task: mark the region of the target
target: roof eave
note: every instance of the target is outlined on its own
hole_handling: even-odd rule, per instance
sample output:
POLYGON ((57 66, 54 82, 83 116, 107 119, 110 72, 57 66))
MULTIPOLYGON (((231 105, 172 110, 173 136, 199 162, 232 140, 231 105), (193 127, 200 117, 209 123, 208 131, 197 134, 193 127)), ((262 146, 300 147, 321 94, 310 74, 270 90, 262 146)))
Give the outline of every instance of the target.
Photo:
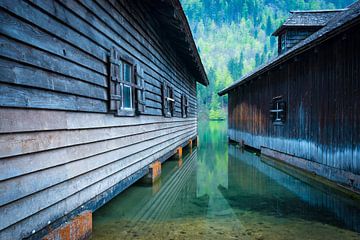
MULTIPOLYGON (((247 75, 241 79, 235 82, 226 88, 218 92, 218 96, 223 96, 233 89, 237 87, 242 85, 248 81, 277 66, 287 61, 293 57, 314 47, 326 40, 344 31, 349 27, 360 22, 360 13, 355 11, 355 16, 349 20, 345 22, 340 26, 329 30, 328 32, 322 33, 316 38, 312 40, 304 45, 300 46, 298 45, 307 40, 304 40, 301 42, 291 50, 283 55, 281 55, 276 58, 271 62, 267 64, 260 67, 251 73, 247 75)), ((358 12, 360 8, 360 2, 358 2, 359 6, 358 12)), ((321 29, 314 34, 318 33, 323 29, 321 29)), ((350 5, 352 6, 356 4, 350 5)))
POLYGON ((185 32, 188 37, 189 43, 193 53, 195 54, 195 60, 197 63, 197 68, 199 72, 199 76, 201 79, 196 81, 198 82, 205 86, 209 86, 209 81, 207 77, 206 72, 203 65, 196 46, 188 21, 179 0, 172 0, 173 5, 180 15, 182 22, 184 25, 185 32))

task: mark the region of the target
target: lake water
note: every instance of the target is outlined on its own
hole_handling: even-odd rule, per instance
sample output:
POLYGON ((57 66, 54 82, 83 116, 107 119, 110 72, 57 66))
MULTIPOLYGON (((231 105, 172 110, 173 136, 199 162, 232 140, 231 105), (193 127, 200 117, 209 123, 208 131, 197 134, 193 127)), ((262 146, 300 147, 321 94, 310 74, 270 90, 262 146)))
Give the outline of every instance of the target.
POLYGON ((161 179, 153 186, 136 183, 93 214, 93 239, 259 239, 319 239, 323 240, 334 239, 360 239, 360 202, 356 201, 310 179, 293 174, 273 166, 271 162, 264 161, 254 153, 242 150, 234 145, 227 145, 226 122, 201 122, 199 126, 199 146, 185 152, 182 162, 175 159, 163 163, 161 179))

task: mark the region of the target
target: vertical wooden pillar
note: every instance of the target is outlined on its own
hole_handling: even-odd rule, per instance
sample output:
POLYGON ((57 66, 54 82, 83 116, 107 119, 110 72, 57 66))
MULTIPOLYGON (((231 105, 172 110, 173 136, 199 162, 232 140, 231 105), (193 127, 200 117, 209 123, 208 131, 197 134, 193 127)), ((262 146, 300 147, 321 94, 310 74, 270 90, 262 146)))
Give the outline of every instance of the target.
POLYGON ((181 146, 177 148, 177 155, 179 159, 181 159, 183 154, 183 149, 181 146))
POLYGON ((161 174, 161 162, 158 160, 149 165, 149 173, 143 178, 145 178, 145 182, 150 183, 155 183, 160 178, 161 174))

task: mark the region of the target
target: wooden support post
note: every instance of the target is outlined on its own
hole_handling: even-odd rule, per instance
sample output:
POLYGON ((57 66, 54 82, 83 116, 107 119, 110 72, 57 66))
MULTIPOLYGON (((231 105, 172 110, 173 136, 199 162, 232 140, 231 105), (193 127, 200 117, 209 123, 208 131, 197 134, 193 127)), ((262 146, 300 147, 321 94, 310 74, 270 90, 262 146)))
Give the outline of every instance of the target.
POLYGON ((92 212, 90 211, 85 211, 59 227, 49 232, 46 236, 41 239, 44 240, 67 240, 69 239, 74 240, 78 240, 89 239, 91 235, 92 229, 92 212))
POLYGON ((181 146, 177 148, 177 155, 179 159, 181 159, 183 154, 183 149, 181 146))
POLYGON ((161 174, 161 162, 158 160, 149 165, 149 172, 144 178, 145 182, 148 183, 155 183, 160 178, 161 174))
POLYGON ((190 151, 192 151, 193 141, 191 138, 189 141, 189 145, 190 151))

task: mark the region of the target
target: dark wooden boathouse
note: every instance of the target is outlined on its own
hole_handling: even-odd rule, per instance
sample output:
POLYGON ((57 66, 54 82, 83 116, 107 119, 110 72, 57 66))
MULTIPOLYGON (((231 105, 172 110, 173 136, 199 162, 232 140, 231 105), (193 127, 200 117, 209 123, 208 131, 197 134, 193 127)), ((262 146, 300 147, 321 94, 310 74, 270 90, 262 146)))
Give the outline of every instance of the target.
POLYGON ((76 1, 54 0, 1 0, 0 5, 0 212, 0 239, 40 238, 72 217, 84 211, 94 211, 148 172, 150 164, 156 161, 164 161, 172 155, 177 148, 185 145, 197 137, 197 116, 196 83, 209 84, 187 21, 179 1, 141 0, 92 0, 76 1))
POLYGON ((228 93, 229 139, 261 150, 262 154, 272 157, 307 171, 314 173, 335 183, 355 191, 360 191, 360 2, 358 1, 345 9, 334 11, 313 11, 293 12, 289 19, 275 33, 279 38, 279 56, 219 92, 220 96, 228 93))

